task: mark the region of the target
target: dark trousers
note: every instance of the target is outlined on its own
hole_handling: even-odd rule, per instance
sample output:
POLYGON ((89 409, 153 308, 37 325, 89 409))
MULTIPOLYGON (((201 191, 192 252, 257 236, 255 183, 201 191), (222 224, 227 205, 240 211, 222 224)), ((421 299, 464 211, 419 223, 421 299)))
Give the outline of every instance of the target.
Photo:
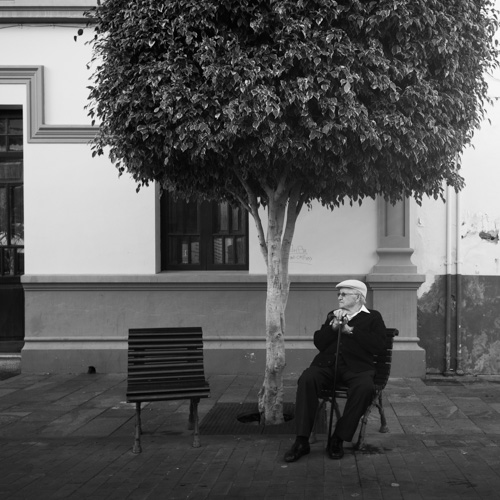
MULTIPOLYGON (((352 441, 360 419, 372 401, 374 389, 374 378, 375 370, 371 370, 357 373, 349 371, 345 365, 339 367, 337 374, 337 382, 345 384, 348 388, 348 395, 343 414, 337 422, 334 434, 344 441, 352 441)), ((303 372, 298 381, 296 399, 295 415, 297 436, 309 437, 313 426, 316 413, 319 405, 318 396, 321 389, 332 387, 334 382, 334 373, 332 369, 315 366, 311 366, 303 372)))

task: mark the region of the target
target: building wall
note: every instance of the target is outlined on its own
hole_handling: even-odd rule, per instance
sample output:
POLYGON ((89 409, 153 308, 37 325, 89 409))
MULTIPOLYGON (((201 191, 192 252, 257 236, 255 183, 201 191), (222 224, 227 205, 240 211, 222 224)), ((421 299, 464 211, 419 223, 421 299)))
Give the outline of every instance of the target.
MULTIPOLYGON (((26 143, 24 152, 25 234, 26 274, 76 274, 155 273, 156 266, 155 230, 155 214, 156 196, 154 188, 144 189, 137 195, 134 183, 125 175, 117 182, 117 172, 106 158, 92 158, 91 151, 87 143, 26 143)), ((83 124, 91 125, 84 108, 88 93, 86 88, 91 72, 85 67, 91 56, 84 39, 74 41, 77 29, 74 25, 66 26, 11 26, 0 30, 0 46, 13 48, 0 54, 0 65, 6 67, 30 66, 34 63, 43 67, 41 99, 43 108, 43 123, 51 126, 83 124)), ((2 84, 0 88, 0 104, 22 104, 26 114, 28 102, 26 84, 2 84)), ((28 122, 25 118, 25 138, 29 135, 28 122)))
MULTIPOLYGON (((290 274, 328 275, 339 274, 368 274, 379 259, 376 252, 378 227, 377 218, 377 204, 375 200, 367 199, 361 206, 357 205, 350 206, 348 202, 344 205, 332 211, 325 209, 318 203, 313 203, 312 209, 304 207, 299 217, 293 241, 290 259, 290 274)), ((266 266, 258 245, 257 234, 253 220, 250 218, 250 247, 249 252, 250 274, 266 274, 266 266)), ((261 216, 266 228, 266 213, 261 210, 261 216)))
MULTIPOLYGON (((26 343, 22 353, 23 372, 48 372, 83 373, 92 365, 98 372, 125 372, 127 368, 127 337, 129 328, 148 327, 203 326, 206 371, 210 373, 263 373, 265 364, 265 319, 266 277, 261 275, 245 275, 229 273, 225 275, 167 273, 158 275, 128 276, 25 276, 24 283, 26 298, 26 343)), ((328 276, 294 275, 287 311, 286 357, 287 361, 286 375, 297 375, 311 362, 316 352, 312 339, 314 332, 324 321, 327 312, 337 306, 334 285, 348 276, 342 275, 328 276)), ((404 307, 397 307, 396 323, 386 324, 400 328, 401 342, 395 348, 392 372, 394 376, 421 376, 425 373, 424 352, 410 336, 405 336, 405 322, 415 314, 404 307)), ((368 307, 375 306, 377 290, 368 293, 368 307)), ((402 290, 399 294, 401 303, 406 291, 402 290)))
POLYGON ((500 210, 498 191, 500 184, 500 156, 498 152, 498 141, 500 133, 500 69, 488 77, 490 86, 489 94, 493 101, 486 109, 486 117, 480 130, 476 132, 473 142, 474 146, 467 149, 462 158, 462 174, 466 181, 465 187, 459 194, 447 191, 446 202, 426 200, 421 207, 414 205, 412 227, 415 246, 414 262, 426 279, 418 293, 418 331, 422 346, 427 352, 427 371, 433 373, 500 374, 500 303, 500 248, 499 244, 500 210))
POLYGON ((153 188, 142 190, 137 194, 133 183, 127 178, 118 179, 117 171, 104 158, 92 159, 88 146, 84 144, 28 144, 25 151, 25 198, 26 274, 115 274, 154 273, 156 269, 155 224, 155 193, 153 188))
MULTIPOLYGON (((250 272, 159 273, 159 220, 157 191, 152 186, 136 193, 134 183, 125 174, 122 178, 106 158, 92 158, 88 142, 92 129, 84 108, 87 97, 89 46, 84 44, 88 32, 75 43, 76 23, 60 25, 12 25, 0 31, 0 45, 13 48, 0 54, 0 66, 31 68, 28 76, 12 83, 0 74, 0 104, 22 104, 26 112, 25 175, 25 198, 26 274, 23 279, 26 298, 26 343, 22 353, 23 371, 83 372, 91 365, 101 372, 126 371, 127 329, 136 327, 202 325, 204 332, 208 372, 263 372, 265 351, 264 322, 266 272, 253 225, 250 219, 250 272)), ((417 291, 419 284, 420 318, 433 286, 452 274, 446 259, 447 210, 441 202, 426 201, 421 208, 413 204, 391 208, 375 200, 366 200, 361 207, 346 205, 332 212, 315 205, 301 214, 294 239, 290 265, 292 284, 287 313, 287 371, 295 374, 308 365, 313 356, 312 334, 329 310, 337 306, 333 284, 350 276, 368 281, 370 289, 369 304, 382 312, 388 325, 401 331, 396 343, 393 374, 397 376, 424 376, 427 362, 431 370, 441 369, 442 356, 437 360, 434 342, 445 343, 446 327, 428 328, 421 319, 417 333, 417 291)), ((480 245, 496 248, 494 238, 486 239, 477 228, 476 251, 481 254, 480 245)), ((478 160, 464 160, 464 172, 474 177, 478 160)), ((471 185, 470 201, 484 188, 484 180, 471 185)), ((478 207, 471 209, 470 226, 477 219, 478 207)), ((496 333, 493 328, 486 344, 493 344, 496 333)), ((482 176, 491 166, 481 164, 482 176)), ((470 205, 464 200, 460 212, 470 205)), ((443 323, 440 315, 434 325, 443 323)))
POLYGON ((33 25, 7 25, 0 31, 0 46, 11 50, 2 50, 1 57, 1 65, 26 65, 43 64, 45 85, 44 91, 45 107, 45 122, 49 124, 62 124, 91 123, 84 108, 88 94, 87 82, 91 73, 85 65, 90 62, 90 54, 89 47, 84 43, 90 38, 86 35, 76 42, 73 37, 77 34, 78 27, 74 25, 45 25, 41 26, 33 25))
MULTIPOLYGON (((206 366, 208 372, 225 373, 263 371, 264 359, 266 276, 242 276, 237 273, 223 276, 205 274, 196 276, 177 273, 152 276, 54 276, 49 284, 46 278, 26 277, 25 284, 28 316, 27 331, 29 339, 23 352, 23 362, 34 372, 47 370, 49 357, 58 371, 85 372, 88 366, 94 366, 98 372, 126 372, 127 341, 128 329, 137 327, 202 326, 204 335, 206 366)), ((324 277, 302 277, 294 280, 290 297, 287 338, 288 372, 295 373, 313 358, 312 335, 332 306, 333 283, 324 277)))

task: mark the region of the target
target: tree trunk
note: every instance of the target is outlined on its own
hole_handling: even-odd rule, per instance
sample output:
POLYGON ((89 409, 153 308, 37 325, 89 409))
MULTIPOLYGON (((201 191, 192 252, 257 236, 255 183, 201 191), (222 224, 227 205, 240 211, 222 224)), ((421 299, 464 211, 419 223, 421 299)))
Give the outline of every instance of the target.
POLYGON ((266 310, 266 363, 264 381, 259 394, 259 410, 262 417, 261 422, 267 424, 279 424, 284 422, 283 409, 283 371, 285 367, 285 328, 283 295, 288 296, 289 285, 287 272, 285 277, 282 271, 282 243, 283 225, 286 208, 286 199, 275 202, 270 202, 268 208, 267 255, 267 287, 266 310))
POLYGON ((288 269, 290 251, 297 218, 303 204, 300 183, 286 187, 284 182, 281 186, 280 192, 274 192, 270 189, 266 189, 268 196, 268 221, 267 238, 265 237, 258 210, 257 198, 242 176, 241 181, 248 195, 248 203, 244 204, 253 217, 256 224, 261 250, 267 266, 266 330, 266 364, 264 381, 258 396, 258 405, 262 424, 279 424, 284 422, 283 407, 283 372, 286 364, 285 359, 285 310, 288 298, 290 285, 288 269))

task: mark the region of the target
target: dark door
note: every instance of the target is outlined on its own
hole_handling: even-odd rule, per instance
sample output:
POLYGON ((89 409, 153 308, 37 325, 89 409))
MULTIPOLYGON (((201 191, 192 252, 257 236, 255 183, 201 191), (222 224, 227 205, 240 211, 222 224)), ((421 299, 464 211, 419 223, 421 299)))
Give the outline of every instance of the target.
POLYGON ((19 278, 24 272, 24 225, 23 182, 23 124, 22 109, 13 107, 0 107, 0 352, 19 352, 23 346, 24 338, 24 292, 19 278))

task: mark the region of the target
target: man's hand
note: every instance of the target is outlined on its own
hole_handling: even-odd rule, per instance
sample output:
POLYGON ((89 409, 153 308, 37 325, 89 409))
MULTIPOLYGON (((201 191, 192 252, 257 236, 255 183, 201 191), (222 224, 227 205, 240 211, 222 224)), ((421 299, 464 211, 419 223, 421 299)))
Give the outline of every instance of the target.
POLYGON ((333 316, 333 317, 329 324, 332 326, 333 331, 338 331, 339 327, 347 322, 347 312, 342 309, 338 309, 332 312, 333 316))
POLYGON ((333 330, 336 331, 338 330, 340 325, 341 325, 341 322, 335 315, 332 320, 331 319, 330 324, 333 330))
POLYGON ((347 325, 348 320, 347 315, 347 311, 342 309, 338 309, 329 314, 333 316, 330 322, 331 328, 332 326, 333 331, 338 331, 340 326, 342 334, 353 335, 353 327, 347 325))
POLYGON ((345 334, 352 335, 353 333, 354 328, 346 324, 343 326, 342 333, 345 334))
POLYGON ((339 322, 346 322, 347 320, 347 311, 346 311, 343 309, 338 309, 334 311, 332 312, 339 322))

